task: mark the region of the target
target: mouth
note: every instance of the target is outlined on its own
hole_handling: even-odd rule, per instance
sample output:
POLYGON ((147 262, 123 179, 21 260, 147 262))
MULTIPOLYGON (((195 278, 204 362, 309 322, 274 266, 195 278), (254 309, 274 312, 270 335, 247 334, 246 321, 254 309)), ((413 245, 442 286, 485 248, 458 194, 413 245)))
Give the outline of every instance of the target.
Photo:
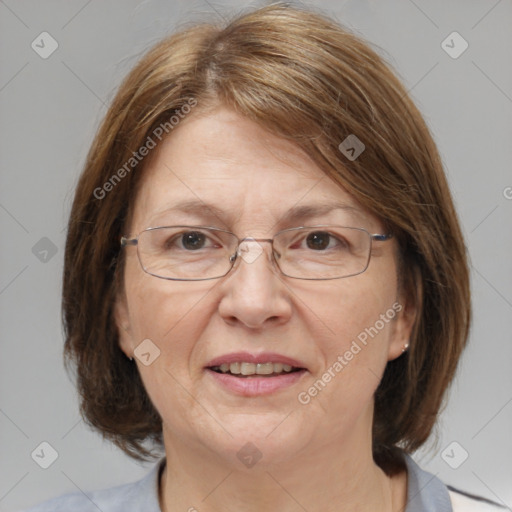
POLYGON ((253 354, 246 352, 238 352, 218 357, 210 361, 205 368, 207 373, 215 384, 227 392, 246 397, 253 397, 273 394, 296 385, 309 371, 303 363, 295 359, 282 355, 268 352, 257 354, 253 354))
POLYGON ((208 369, 221 374, 226 374, 241 378, 262 377, 270 378, 305 370, 305 368, 297 367, 288 364, 280 363, 275 363, 270 361, 263 363, 240 362, 224 363, 220 365, 207 367, 208 369))

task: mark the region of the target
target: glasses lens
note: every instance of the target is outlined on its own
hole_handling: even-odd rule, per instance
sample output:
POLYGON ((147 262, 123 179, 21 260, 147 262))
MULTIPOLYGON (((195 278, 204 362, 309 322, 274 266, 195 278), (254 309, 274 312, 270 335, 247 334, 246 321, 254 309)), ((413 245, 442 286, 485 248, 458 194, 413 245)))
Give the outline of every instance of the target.
POLYGON ((138 251, 140 262, 145 271, 157 277, 180 280, 197 280, 210 279, 223 276, 231 269, 231 263, 228 258, 236 250, 237 240, 235 235, 221 230, 191 226, 172 226, 147 229, 139 236, 138 251))
POLYGON ((334 226, 318 226, 310 228, 295 228, 281 232, 275 237, 274 244, 276 255, 276 260, 282 272, 287 276, 304 279, 332 279, 351 276, 363 272, 368 266, 371 244, 371 235, 363 229, 334 226))

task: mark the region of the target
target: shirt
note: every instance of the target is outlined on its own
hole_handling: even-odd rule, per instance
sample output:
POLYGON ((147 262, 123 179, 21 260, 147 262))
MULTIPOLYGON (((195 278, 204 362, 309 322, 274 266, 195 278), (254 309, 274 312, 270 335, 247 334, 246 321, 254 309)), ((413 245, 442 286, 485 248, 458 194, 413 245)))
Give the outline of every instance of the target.
MULTIPOLYGON (((159 478, 165 464, 165 458, 162 458, 143 479, 136 482, 101 490, 91 492, 87 495, 80 492, 72 493, 48 500, 24 512, 96 512, 100 511, 105 512, 161 512, 159 504, 159 478)), ((407 487, 408 495, 406 508, 404 512, 495 512, 506 509, 486 499, 465 493, 450 486, 446 486, 440 479, 428 472, 421 469, 415 461, 408 455, 404 454, 408 472, 407 487)))

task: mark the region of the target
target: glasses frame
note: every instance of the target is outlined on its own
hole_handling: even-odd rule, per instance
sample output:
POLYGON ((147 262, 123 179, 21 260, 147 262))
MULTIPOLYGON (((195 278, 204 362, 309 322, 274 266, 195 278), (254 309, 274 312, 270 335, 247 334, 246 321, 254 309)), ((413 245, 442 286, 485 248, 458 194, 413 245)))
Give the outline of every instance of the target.
POLYGON ((239 238, 236 234, 229 231, 211 226, 189 225, 175 225, 150 227, 143 230, 135 237, 122 236, 120 240, 121 249, 128 246, 137 246, 137 255, 140 265, 144 272, 150 275, 161 279, 177 281, 201 281, 217 279, 224 277, 231 272, 240 258, 240 246, 242 242, 246 241, 267 242, 271 243, 271 257, 274 264, 281 274, 292 279, 309 280, 327 280, 342 279, 361 274, 367 270, 371 257, 373 242, 383 242, 388 241, 393 237, 393 233, 381 234, 372 234, 364 228, 329 224, 327 225, 301 226, 282 230, 277 233, 271 238, 257 238, 249 237, 239 238), (225 274, 219 276, 206 278, 183 278, 163 277, 146 270, 141 260, 139 250, 139 237, 145 232, 164 228, 192 228, 205 229, 222 232, 232 235, 237 241, 237 246, 235 252, 229 258, 231 265, 225 274), (370 244, 367 261, 362 271, 339 277, 315 278, 309 278, 297 277, 286 274, 280 267, 275 255, 274 242, 275 237, 285 232, 304 229, 336 227, 361 231, 367 234, 370 240, 370 244))

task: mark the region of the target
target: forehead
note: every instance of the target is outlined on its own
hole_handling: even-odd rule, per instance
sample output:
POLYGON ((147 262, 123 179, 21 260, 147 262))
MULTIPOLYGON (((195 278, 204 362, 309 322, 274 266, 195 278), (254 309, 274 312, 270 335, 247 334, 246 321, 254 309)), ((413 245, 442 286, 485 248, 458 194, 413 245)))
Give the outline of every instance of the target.
POLYGON ((329 215, 368 227, 373 218, 343 189, 329 178, 312 160, 308 155, 292 142, 275 136, 247 118, 242 117, 230 110, 221 107, 206 115, 192 114, 184 120, 158 145, 147 164, 134 207, 133 232, 171 222, 206 222, 231 229, 245 225, 257 228, 269 228, 279 222, 297 222, 314 216, 329 215))

